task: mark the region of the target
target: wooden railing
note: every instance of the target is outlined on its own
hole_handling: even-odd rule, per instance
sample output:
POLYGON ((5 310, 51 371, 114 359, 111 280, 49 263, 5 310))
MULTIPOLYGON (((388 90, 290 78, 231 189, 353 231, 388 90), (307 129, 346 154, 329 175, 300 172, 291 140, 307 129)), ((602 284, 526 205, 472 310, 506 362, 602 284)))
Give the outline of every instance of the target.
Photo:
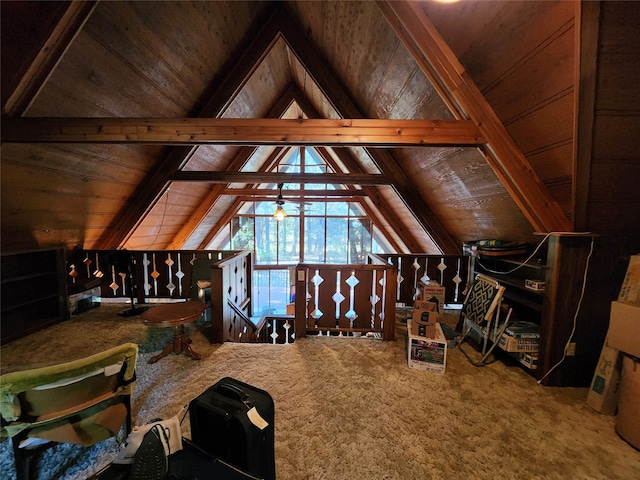
POLYGON ((256 343, 259 339, 261 325, 254 323, 251 318, 251 289, 253 270, 253 253, 249 251, 243 251, 233 256, 212 264, 211 269, 211 315, 212 319, 209 340, 213 343, 221 343, 227 341, 247 343, 256 343))
POLYGON ((298 264, 295 273, 295 330, 296 338, 310 334, 336 334, 359 335, 370 333, 380 333, 384 340, 394 340, 395 324, 396 269, 392 265, 382 264, 329 265, 325 264, 298 264))
POLYGON ((467 286, 470 256, 458 255, 394 254, 376 255, 370 253, 367 260, 368 264, 391 265, 395 268, 397 276, 397 285, 395 302, 409 306, 413 305, 420 282, 426 283, 427 279, 445 287, 445 304, 462 304, 464 300, 463 292, 467 286))
POLYGON ((91 250, 73 253, 67 261, 69 291, 81 291, 87 288, 99 288, 102 299, 116 298, 127 299, 133 297, 137 305, 162 301, 200 299, 200 290, 197 281, 211 281, 211 323, 205 327, 205 333, 212 343, 221 343, 225 341, 246 342, 256 341, 260 326, 251 322, 251 288, 253 269, 253 255, 251 251, 231 250, 148 250, 91 250), (133 265, 133 288, 130 282, 127 264, 133 265))
POLYGON ((81 290, 87 286, 100 288, 100 297, 105 298, 130 298, 131 293, 128 281, 125 260, 129 257, 133 260, 134 296, 138 303, 148 303, 158 299, 194 299, 194 286, 193 269, 197 261, 206 260, 214 263, 236 255, 241 251, 235 250, 84 250, 72 253, 67 260, 67 284, 69 291, 81 290))

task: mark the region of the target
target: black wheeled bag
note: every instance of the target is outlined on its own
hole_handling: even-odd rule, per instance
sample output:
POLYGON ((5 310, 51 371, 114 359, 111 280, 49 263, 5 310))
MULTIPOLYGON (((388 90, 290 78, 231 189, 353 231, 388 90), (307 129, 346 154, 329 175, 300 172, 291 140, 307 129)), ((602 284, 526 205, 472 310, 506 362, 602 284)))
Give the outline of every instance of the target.
POLYGON ((192 443, 216 457, 233 465, 255 476, 268 480, 275 480, 275 449, 274 402, 270 394, 263 390, 229 377, 225 377, 190 402, 189 409, 192 443))

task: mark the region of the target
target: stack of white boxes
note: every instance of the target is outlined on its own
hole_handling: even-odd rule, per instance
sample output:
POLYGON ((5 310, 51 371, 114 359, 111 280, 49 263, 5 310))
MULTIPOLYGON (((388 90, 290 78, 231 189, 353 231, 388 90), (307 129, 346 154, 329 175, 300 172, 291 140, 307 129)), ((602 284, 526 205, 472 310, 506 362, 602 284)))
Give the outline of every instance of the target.
POLYGON ((408 336, 408 367, 441 374, 445 373, 446 363, 447 341, 438 322, 438 312, 436 311, 437 305, 431 302, 417 301, 414 305, 413 315, 407 326, 408 336))
POLYGON ((617 413, 616 430, 620 436, 636 448, 640 448, 640 255, 633 255, 630 260, 623 284, 617 301, 612 302, 608 334, 596 369, 586 403, 601 413, 612 415, 617 413))

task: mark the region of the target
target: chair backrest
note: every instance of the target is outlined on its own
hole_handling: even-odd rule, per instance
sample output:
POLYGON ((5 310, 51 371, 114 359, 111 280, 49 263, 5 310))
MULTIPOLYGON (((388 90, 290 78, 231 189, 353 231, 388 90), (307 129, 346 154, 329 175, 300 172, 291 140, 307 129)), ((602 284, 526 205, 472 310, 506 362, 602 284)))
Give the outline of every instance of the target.
POLYGON ((500 304, 505 288, 495 280, 483 275, 478 275, 472 285, 471 289, 465 299, 461 312, 461 316, 478 325, 491 320, 494 313, 500 304))
POLYGON ((138 349, 137 344, 127 343, 98 354, 62 364, 5 374, 0 377, 0 413, 2 417, 1 437, 35 438, 50 441, 91 445, 118 433, 126 419, 128 430, 131 424, 130 399, 133 389, 138 349))

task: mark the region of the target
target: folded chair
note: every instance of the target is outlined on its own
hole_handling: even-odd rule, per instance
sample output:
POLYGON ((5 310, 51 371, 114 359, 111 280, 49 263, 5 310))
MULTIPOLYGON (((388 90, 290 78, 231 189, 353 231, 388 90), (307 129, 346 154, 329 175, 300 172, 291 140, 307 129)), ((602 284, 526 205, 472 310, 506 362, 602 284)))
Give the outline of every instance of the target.
POLYGON ((2 423, 0 435, 2 439, 12 438, 17 478, 27 480, 29 476, 30 457, 53 442, 68 443, 90 446, 118 434, 125 423, 126 435, 131 431, 131 396, 133 389, 138 349, 137 344, 127 343, 100 353, 67 363, 23 371, 13 372, 0 376, 0 411, 2 423))
POLYGON ((505 288, 492 278, 479 274, 474 281, 469 292, 464 300, 459 321, 456 330, 463 332, 458 341, 459 345, 469 338, 475 339, 481 345, 481 359, 474 362, 462 348, 460 349, 475 366, 481 366, 485 364, 487 359, 495 347, 500 337, 509 323, 512 310, 510 309, 504 320, 500 320, 500 306, 505 288), (489 348, 489 342, 493 343, 489 348))

